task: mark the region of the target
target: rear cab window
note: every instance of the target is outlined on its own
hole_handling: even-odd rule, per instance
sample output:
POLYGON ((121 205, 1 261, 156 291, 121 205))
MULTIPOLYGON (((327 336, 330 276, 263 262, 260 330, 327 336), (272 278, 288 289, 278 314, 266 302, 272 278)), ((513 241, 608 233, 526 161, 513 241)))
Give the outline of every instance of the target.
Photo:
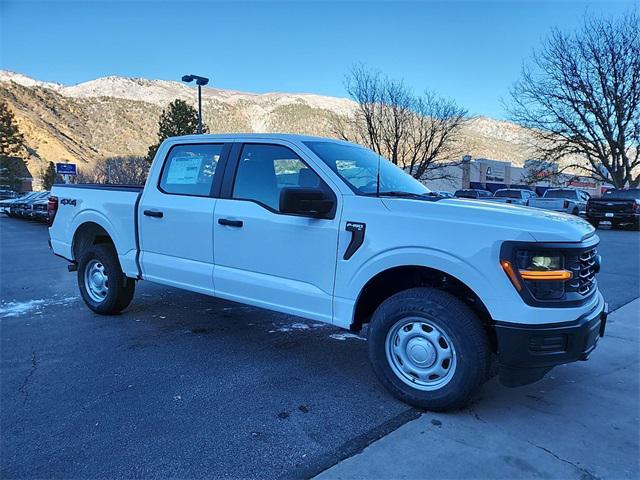
POLYGON ((520 199, 522 198, 522 194, 520 190, 499 190, 493 195, 497 198, 507 198, 520 199))
POLYGON ((621 200, 640 200, 640 189, 618 190, 613 189, 605 192, 603 196, 604 199, 621 200))
POLYGON ((570 199, 574 200, 577 199, 577 192, 573 190, 547 190, 544 196, 546 198, 559 198, 570 199))
POLYGON ((163 166, 159 183, 159 188, 163 193, 179 195, 202 196, 211 196, 214 178, 225 144, 193 144, 177 145, 171 148, 163 166))

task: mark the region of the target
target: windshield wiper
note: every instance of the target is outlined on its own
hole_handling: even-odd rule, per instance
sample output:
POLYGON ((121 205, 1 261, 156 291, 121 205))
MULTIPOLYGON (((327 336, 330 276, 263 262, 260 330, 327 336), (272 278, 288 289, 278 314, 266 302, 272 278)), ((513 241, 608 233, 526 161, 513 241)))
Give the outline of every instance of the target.
POLYGON ((374 192, 364 194, 367 196, 393 197, 404 198, 422 198, 420 199, 428 198, 430 195, 429 191, 422 194, 400 191, 382 191, 378 193, 374 192))
POLYGON ((398 191, 384 191, 379 193, 380 196, 403 197, 416 198, 423 198, 428 195, 428 193, 420 194, 410 192, 398 191))

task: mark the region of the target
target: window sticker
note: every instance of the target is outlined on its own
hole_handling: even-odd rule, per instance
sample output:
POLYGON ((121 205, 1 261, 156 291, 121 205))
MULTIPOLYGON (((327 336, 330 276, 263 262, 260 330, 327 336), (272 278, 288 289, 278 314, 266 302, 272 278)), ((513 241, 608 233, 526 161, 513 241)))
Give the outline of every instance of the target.
POLYGON ((198 156, 186 156, 184 157, 174 157, 172 160, 167 177, 166 183, 171 184, 197 184, 204 157, 198 156))

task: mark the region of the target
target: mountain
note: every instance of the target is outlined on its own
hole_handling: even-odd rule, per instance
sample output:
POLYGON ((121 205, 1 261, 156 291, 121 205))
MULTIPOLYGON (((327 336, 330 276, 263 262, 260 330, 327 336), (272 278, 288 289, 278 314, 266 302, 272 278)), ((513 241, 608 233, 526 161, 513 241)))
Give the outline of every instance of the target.
MULTIPOLYGON (((156 140, 158 119, 163 108, 178 97, 196 106, 196 90, 180 82, 109 76, 70 86, 36 80, 15 72, 0 71, 0 100, 7 101, 26 140, 29 170, 36 178, 44 161, 68 161, 78 163, 80 169, 89 167, 100 157, 123 155, 146 155, 148 146, 156 140)), ((310 94, 271 93, 257 94, 204 87, 203 92, 203 117, 211 132, 285 132, 332 136, 331 124, 336 115, 347 116, 354 111, 355 105, 351 100, 310 94)), ((531 132, 514 124, 485 117, 477 117, 465 126, 461 136, 464 151, 475 157, 512 161, 518 165, 531 156, 527 145, 531 143, 531 132)))

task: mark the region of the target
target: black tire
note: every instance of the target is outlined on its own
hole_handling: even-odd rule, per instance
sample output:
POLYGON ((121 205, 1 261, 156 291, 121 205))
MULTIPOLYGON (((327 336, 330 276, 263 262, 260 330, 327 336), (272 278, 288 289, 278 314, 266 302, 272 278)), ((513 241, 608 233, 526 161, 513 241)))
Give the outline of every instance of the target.
POLYGON ((575 216, 579 216, 579 210, 577 207, 573 209, 571 213, 575 216))
POLYGON ((488 338, 479 319, 467 305, 448 293, 432 288, 413 288, 394 295, 383 302, 374 313, 369 327, 368 342, 369 359, 376 374, 383 385, 397 398, 416 407, 436 411, 452 410, 464 407, 483 383, 490 378, 492 357, 488 338), (387 336, 397 328, 398 323, 413 317, 423 319, 439 329, 448 336, 454 352, 455 366, 448 382, 434 390, 427 391, 412 387, 395 372, 387 355, 387 336))
POLYGON ((135 290, 135 280, 126 277, 122 271, 114 246, 103 244, 91 246, 82 252, 78 261, 77 279, 82 298, 89 308, 98 314, 109 315, 117 314, 124 309, 131 303, 135 290), (87 268, 93 264, 101 265, 108 280, 106 294, 102 300, 98 300, 88 291, 85 279, 87 268))
POLYGON ((611 221, 611 229, 620 229, 621 227, 621 223, 616 221, 611 221))
POLYGON ((596 230, 599 226, 599 221, 594 219, 588 218, 588 221, 596 230))

